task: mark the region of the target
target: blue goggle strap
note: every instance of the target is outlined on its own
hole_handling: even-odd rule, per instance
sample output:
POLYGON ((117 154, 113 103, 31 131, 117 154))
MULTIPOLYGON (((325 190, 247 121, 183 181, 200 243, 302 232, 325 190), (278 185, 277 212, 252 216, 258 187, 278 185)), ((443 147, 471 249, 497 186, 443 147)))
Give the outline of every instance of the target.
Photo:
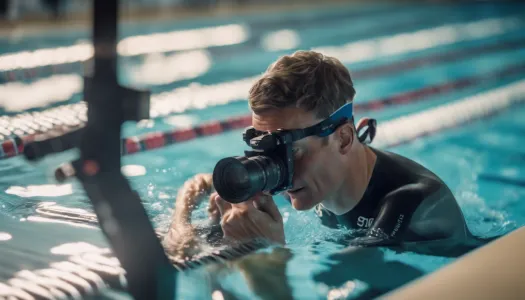
POLYGON ((316 135, 322 137, 328 136, 334 132, 337 127, 348 120, 351 120, 353 117, 353 103, 349 102, 341 107, 336 111, 330 115, 327 119, 311 127, 303 129, 306 131, 311 131, 311 135, 316 135))

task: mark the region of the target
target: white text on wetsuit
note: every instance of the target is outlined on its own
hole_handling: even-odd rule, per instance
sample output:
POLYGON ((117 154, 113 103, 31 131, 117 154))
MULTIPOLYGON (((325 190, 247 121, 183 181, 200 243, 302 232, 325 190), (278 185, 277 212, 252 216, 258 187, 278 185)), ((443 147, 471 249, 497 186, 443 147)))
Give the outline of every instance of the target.
POLYGON ((402 213, 398 218, 397 223, 391 235, 391 236, 395 236, 395 235, 399 229, 401 225, 404 218, 404 216, 402 213))
POLYGON ((375 218, 368 218, 361 216, 359 216, 357 220, 357 225, 362 228, 368 228, 373 225, 374 219, 375 218))

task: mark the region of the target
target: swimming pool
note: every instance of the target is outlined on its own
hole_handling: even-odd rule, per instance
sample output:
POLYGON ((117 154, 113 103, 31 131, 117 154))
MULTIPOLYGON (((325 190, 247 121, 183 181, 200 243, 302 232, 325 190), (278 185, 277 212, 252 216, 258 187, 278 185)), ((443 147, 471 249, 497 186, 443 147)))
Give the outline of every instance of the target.
MULTIPOLYGON (((525 20, 517 12, 524 6, 477 4, 473 6, 452 6, 369 7, 319 10, 273 16, 264 15, 246 18, 155 24, 145 30, 133 24, 124 30, 125 36, 238 23, 248 30, 230 45, 209 45, 186 57, 209 61, 197 72, 189 66, 174 82, 164 83, 162 79, 132 77, 133 69, 164 62, 166 58, 135 56, 125 57, 122 71, 126 83, 151 87, 156 94, 153 103, 159 117, 147 122, 126 126, 126 136, 193 125, 248 113, 244 98, 251 79, 264 70, 269 63, 280 55, 301 48, 321 49, 338 55, 353 73, 357 91, 356 104, 376 103, 357 111, 357 117, 372 115, 382 123, 503 87, 523 80, 523 75, 512 71, 513 67, 524 63, 525 49, 521 43, 525 36, 522 25, 525 20), (395 105, 376 104, 401 94, 417 100, 395 105), (297 43, 289 45, 268 42, 274 34, 284 35, 297 43), (427 63, 400 67, 398 63, 419 58, 427 63), (435 57, 460 50, 466 53, 446 59, 435 57), (165 105, 171 98, 160 97, 166 91, 177 100, 179 104, 165 105), (406 38, 413 43, 397 45, 406 38), (420 92, 430 86, 432 91, 420 92)), ((370 293, 382 293, 448 264, 452 259, 411 254, 397 254, 384 250, 384 258, 376 257, 364 267, 358 257, 338 262, 328 258, 329 254, 341 249, 340 245, 326 241, 326 236, 336 236, 339 232, 321 227, 313 212, 296 212, 280 197, 277 203, 284 218, 289 252, 256 257, 274 267, 270 270, 249 261, 240 262, 226 271, 208 274, 201 270, 181 276, 180 293, 189 299, 199 297, 217 283, 224 291, 246 298, 262 290, 267 298, 292 296, 297 299, 340 298, 355 297, 369 286, 370 293), (260 278, 269 273, 278 280, 260 278), (273 285, 266 288, 255 283, 273 285)), ((525 205, 520 202, 524 195, 525 171, 519 166, 524 154, 518 149, 523 137, 525 107, 518 106, 491 118, 408 142, 388 149, 412 158, 433 170, 448 184, 457 196, 472 231, 485 237, 505 233, 525 224, 525 205)), ((189 177, 200 172, 210 172, 218 159, 239 153, 244 149, 239 129, 219 135, 192 140, 184 143, 124 157, 125 172, 144 201, 144 205, 156 227, 162 228, 168 225, 177 189, 189 177)), ((1 179, 0 214, 37 226, 35 209, 44 202, 55 202, 61 206, 92 211, 81 186, 75 181, 57 185, 50 175, 58 165, 73 158, 75 153, 64 153, 31 165, 20 157, 0 160, 1 179)), ((2 48, 3 52, 68 45, 86 36, 70 33, 43 44, 44 37, 24 40, 2 48)), ((31 109, 44 112, 53 107, 77 103, 82 98, 73 85, 70 98, 40 103, 31 109)), ((26 81, 27 86, 52 75, 44 72, 26 81)), ((12 120, 20 112, 5 106, 2 112, 12 120)), ((82 231, 86 239, 98 239, 99 231, 82 231)), ((204 207, 194 217, 204 219, 204 207)), ((16 82, 6 76, 3 85, 16 82)), ((32 263, 24 262, 23 267, 31 269, 32 263)))

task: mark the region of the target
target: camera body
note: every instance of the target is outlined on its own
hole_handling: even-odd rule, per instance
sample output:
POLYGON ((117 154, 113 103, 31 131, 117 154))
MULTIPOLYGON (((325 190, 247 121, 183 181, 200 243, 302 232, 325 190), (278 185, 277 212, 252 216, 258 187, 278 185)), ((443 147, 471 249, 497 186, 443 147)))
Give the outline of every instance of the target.
POLYGON ((275 162, 275 164, 282 165, 279 172, 279 184, 267 190, 270 194, 275 194, 290 188, 292 187, 292 181, 294 168, 293 145, 293 138, 291 132, 284 130, 280 130, 270 133, 268 132, 261 135, 256 135, 257 131, 253 128, 248 128, 243 135, 243 140, 254 150, 248 151, 244 151, 246 157, 251 157, 264 156, 275 162))
POLYGON ((243 202, 260 192, 264 192, 272 194, 276 194, 292 187, 292 182, 294 166, 293 147, 294 135, 292 131, 282 130, 278 130, 274 132, 263 132, 255 130, 253 127, 248 127, 243 134, 243 141, 253 149, 245 152, 245 156, 241 156, 229 157, 222 159, 217 163, 213 172, 213 183, 215 188, 221 197, 225 200, 232 203, 238 203, 243 202))

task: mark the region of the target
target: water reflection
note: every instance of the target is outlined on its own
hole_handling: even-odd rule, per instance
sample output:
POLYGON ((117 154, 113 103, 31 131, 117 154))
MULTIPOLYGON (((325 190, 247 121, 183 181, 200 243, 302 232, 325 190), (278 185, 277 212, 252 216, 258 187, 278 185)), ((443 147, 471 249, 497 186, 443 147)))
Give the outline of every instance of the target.
MULTIPOLYGON (((212 59, 205 49, 210 46, 239 44, 247 39, 247 29, 241 25, 233 24, 222 26, 191 30, 181 36, 187 35, 193 46, 186 45, 179 40, 179 32, 154 34, 127 38, 119 43, 120 55, 141 54, 153 54, 146 57, 146 61, 138 66, 128 67, 132 81, 142 84, 162 85, 185 79, 192 79, 204 74, 210 69, 212 59), (174 50, 195 50, 190 52, 167 55, 159 54, 169 51, 174 47, 180 47, 174 50), (129 51, 130 44, 139 45, 129 51), (178 39, 168 40, 172 34, 178 39), (162 41, 163 36, 168 39, 162 41)), ((467 41, 471 41, 495 36, 522 26, 522 19, 511 18, 489 18, 477 21, 446 25, 410 32, 405 32, 389 36, 360 40, 337 46, 320 45, 311 49, 336 58, 346 64, 350 64, 372 60, 381 57, 404 54, 467 41)), ((246 92, 258 76, 211 85, 192 85, 152 96, 151 118, 172 113, 178 113, 194 108, 198 109, 246 99, 246 92)), ((24 86, 13 88, 9 99, 21 98, 29 93, 34 96, 22 98, 34 100, 29 104, 24 100, 24 107, 34 107, 65 100, 67 95, 80 92, 80 77, 76 75, 62 75, 70 77, 69 82, 60 85, 62 91, 49 90, 50 82, 65 81, 56 75, 24 86), (46 89, 34 87, 39 82, 45 83, 46 89)), ((261 46, 268 51, 297 49, 301 42, 295 30, 284 29, 268 33, 261 39, 261 46)), ((14 61, 26 59, 41 60, 43 55, 62 55, 69 61, 72 56, 86 57, 84 47, 90 47, 86 44, 81 49, 79 44, 71 47, 72 54, 64 50, 69 47, 57 48, 58 54, 47 51, 37 55, 42 50, 20 52, 22 56, 9 59, 5 58, 16 54, 0 55, 0 72, 14 61), (25 57, 31 53, 36 57, 25 57)), ((7 101, 3 104, 0 97, 0 105, 4 105, 8 111, 20 110, 21 101, 7 101)))
POLYGON ((49 65, 56 65, 68 63, 84 61, 92 57, 93 53, 92 45, 87 43, 80 43, 75 45, 63 47, 39 49, 31 51, 24 51, 11 53, 0 55, 0 71, 7 71, 17 69, 22 69, 39 67, 49 65))
POLYGON ((12 237, 9 233, 5 232, 0 232, 0 241, 7 241, 11 239, 12 239, 12 237))
POLYGON ((82 223, 78 223, 69 221, 51 218, 42 217, 38 216, 30 216, 25 220, 33 222, 55 223, 65 224, 76 227, 80 227, 92 229, 98 229, 98 227, 82 223))
POLYGON ((139 36, 134 36, 126 38, 119 42, 117 48, 119 55, 128 56, 150 53, 159 53, 171 51, 177 51, 195 49, 201 49, 213 46, 221 46, 238 44, 247 40, 249 35, 248 29, 246 26, 238 24, 230 24, 221 26, 184 30, 174 31, 166 33, 157 33, 139 36))
POLYGON ((165 123, 176 128, 188 128, 196 125, 198 120, 198 117, 191 115, 173 115, 175 116, 170 116, 163 119, 164 123, 165 123))
POLYGON ((267 51, 272 51, 287 50, 291 49, 298 48, 301 42, 299 35, 296 30, 285 29, 276 31, 267 34, 262 38, 261 43, 262 47, 267 51))
MULTIPOLYGON (((131 36, 120 41, 117 46, 118 53, 123 56, 131 56, 143 54, 197 49, 201 49, 213 46, 218 46, 231 45, 241 43, 248 39, 249 34, 247 29, 244 25, 236 24, 227 25, 195 29, 184 30, 180 30, 164 33, 158 33, 136 36, 131 36)), ((11 53, 0 55, 0 71, 6 71, 16 69, 22 69, 84 61, 91 58, 93 54, 93 48, 91 44, 85 43, 78 43, 80 44, 70 46, 53 48, 39 49, 32 51, 24 51, 11 53)))
POLYGON ((509 30, 515 29, 522 25, 520 18, 494 18, 477 21, 448 25, 406 33, 348 43, 342 46, 324 46, 312 48, 317 51, 329 56, 337 57, 342 62, 347 64, 390 55, 395 55, 428 49, 439 46, 448 45, 463 41, 479 39, 497 35, 509 30))
POLYGON ((225 299, 222 292, 217 290, 213 292, 212 293, 212 300, 223 300, 225 299))
POLYGON ((56 246, 50 249, 51 253, 59 255, 66 255, 68 256, 73 255, 77 255, 82 254, 87 252, 92 253, 98 253, 105 254, 110 253, 110 248, 101 248, 89 243, 83 242, 73 242, 71 243, 67 243, 56 246))
POLYGON ((70 195, 74 192, 73 191, 72 184, 63 184, 59 185, 51 184, 46 184, 44 185, 30 185, 26 187, 20 186, 12 186, 8 188, 5 192, 8 194, 14 195, 25 198, 32 197, 56 197, 70 195))
POLYGON ((21 221, 39 222, 67 224, 65 225, 94 229, 98 229, 98 222, 95 214, 87 210, 79 208, 72 208, 59 205, 54 202, 43 202, 38 204, 35 210, 36 215, 29 216, 21 221))
POLYGON ((18 82, 13 82, 0 85, 0 107, 9 112, 21 111, 37 107, 42 107, 56 102, 65 101, 71 98, 82 90, 83 84, 82 77, 75 74, 68 74, 64 75, 55 75, 50 77, 37 80, 30 83, 18 82), (60 88, 55 87, 60 86, 60 88))
MULTIPOLYGON (((316 291, 309 291, 312 298, 326 297, 328 299, 370 299, 386 293, 422 276, 424 272, 409 265, 396 261, 386 261, 382 250, 378 248, 349 248, 337 253, 324 255, 331 261, 320 271, 314 272, 313 276, 316 286, 316 291)), ((303 291, 294 291, 295 288, 303 288, 307 286, 306 277, 299 280, 288 274, 289 263, 298 257, 294 257, 293 250, 286 248, 275 248, 271 251, 248 255, 242 258, 228 263, 209 267, 212 278, 220 287, 225 299, 235 299, 237 290, 241 289, 224 280, 228 273, 239 272, 242 276, 251 292, 261 299, 295 299, 294 294, 306 293, 303 291)), ((234 285, 242 284, 236 280, 234 285)))
POLYGON ((126 176, 131 177, 141 176, 146 175, 146 169, 144 166, 140 165, 125 165, 121 167, 121 169, 122 173, 126 176))
POLYGON ((384 251, 379 248, 348 248, 340 252, 330 255, 331 263, 330 267, 326 270, 314 274, 313 279, 317 282, 322 283, 330 287, 337 288, 330 291, 335 294, 339 292, 355 292, 350 299, 369 299, 383 294, 422 276, 424 272, 410 265, 397 261, 389 261, 385 259, 384 251), (354 284, 354 288, 351 290, 343 287, 351 280, 354 284), (356 283, 366 283, 367 287, 355 288, 356 283))
POLYGON ((356 290, 360 288, 360 285, 361 285, 365 286, 360 289, 365 289, 367 284, 357 280, 349 280, 340 287, 331 289, 327 292, 327 300, 332 300, 347 299, 351 296, 356 293, 356 290))
POLYGON ((210 55, 207 51, 201 50, 171 55, 157 54, 148 55, 143 63, 137 66, 129 67, 129 75, 132 82, 140 84, 157 85, 162 85, 185 79, 191 79, 199 76, 207 72, 211 66, 212 62, 210 55))

